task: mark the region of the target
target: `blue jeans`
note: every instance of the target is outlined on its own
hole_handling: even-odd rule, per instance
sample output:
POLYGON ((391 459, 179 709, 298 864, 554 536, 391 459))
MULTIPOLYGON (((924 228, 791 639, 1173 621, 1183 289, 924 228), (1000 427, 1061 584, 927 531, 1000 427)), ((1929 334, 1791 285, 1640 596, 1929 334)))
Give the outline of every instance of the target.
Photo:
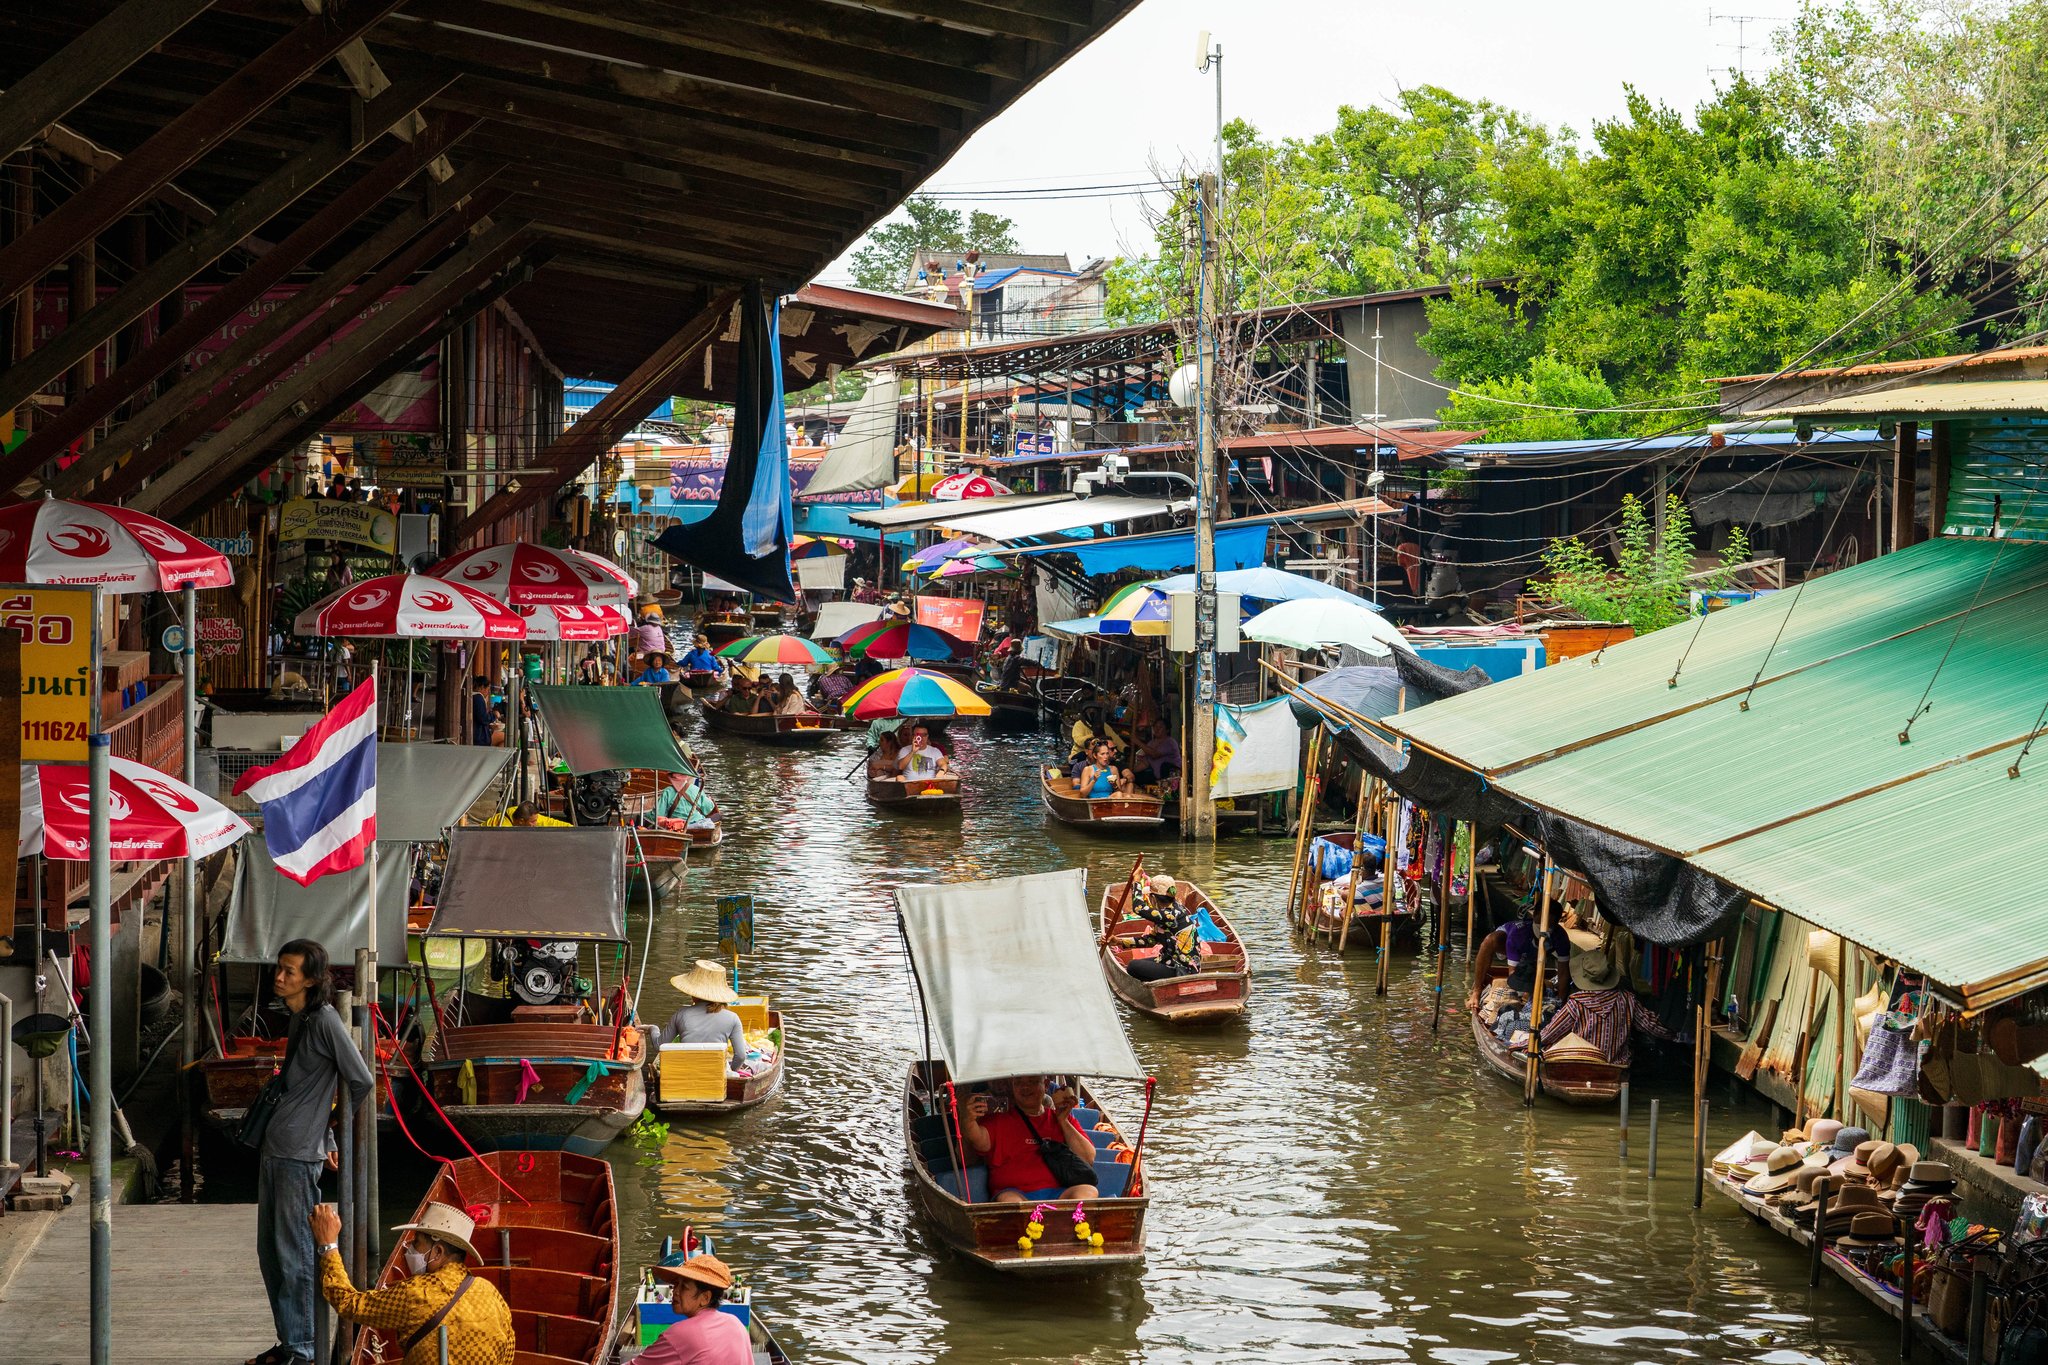
POLYGON ((279 1342, 308 1362, 314 1357, 314 1302, 317 1265, 309 1218, 319 1199, 319 1181, 323 1164, 267 1155, 260 1158, 257 1204, 258 1261, 279 1342))

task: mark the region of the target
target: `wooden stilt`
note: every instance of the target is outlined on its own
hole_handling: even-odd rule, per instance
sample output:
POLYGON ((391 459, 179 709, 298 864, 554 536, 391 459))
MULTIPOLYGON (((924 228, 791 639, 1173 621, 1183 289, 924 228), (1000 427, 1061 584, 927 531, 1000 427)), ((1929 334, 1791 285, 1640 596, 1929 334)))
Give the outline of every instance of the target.
MULTIPOLYGON (((1432 1033, 1438 1031, 1449 955, 1449 926, 1450 922, 1449 893, 1453 878, 1457 856, 1457 822, 1453 822, 1451 828, 1451 841, 1447 853, 1444 872, 1439 881, 1437 930, 1434 957, 1435 982, 1432 1016, 1432 1033)), ((1468 869, 1468 889, 1470 882, 1470 874, 1468 869)))
POLYGON ((1541 1019, 1546 971, 1547 943, 1551 917, 1551 869, 1545 851, 1539 852, 1539 874, 1541 878, 1541 898, 1540 905, 1525 1084, 1525 1104, 1533 1106, 1537 1090, 1540 1052, 1541 1019))
POLYGON ((1323 731, 1319 725, 1311 733, 1304 767, 1294 863, 1286 908, 1289 925, 1299 923, 1299 904, 1304 897, 1302 887, 1307 871, 1305 860, 1314 817, 1317 768, 1323 731))
POLYGON ((1851 1047, 1855 1029, 1854 1009, 1855 991, 1850 975, 1849 945, 1847 939, 1838 935, 1838 953, 1836 986, 1838 1003, 1838 1051, 1835 1095, 1838 1118, 1846 1125, 1855 1126, 1850 1107, 1849 1082, 1855 1073, 1850 1068, 1851 1047))
POLYGON ((1356 893, 1363 857, 1363 840, 1370 797, 1376 781, 1361 769, 1360 782, 1354 813, 1352 849, 1353 859, 1336 932, 1338 952, 1343 952, 1348 942, 1348 934, 1354 911, 1356 893))
POLYGON ((1476 821, 1469 825, 1468 872, 1468 884, 1466 900, 1466 917, 1465 954, 1469 961, 1475 952, 1476 912, 1476 891, 1479 875, 1477 860, 1477 826, 1476 821))

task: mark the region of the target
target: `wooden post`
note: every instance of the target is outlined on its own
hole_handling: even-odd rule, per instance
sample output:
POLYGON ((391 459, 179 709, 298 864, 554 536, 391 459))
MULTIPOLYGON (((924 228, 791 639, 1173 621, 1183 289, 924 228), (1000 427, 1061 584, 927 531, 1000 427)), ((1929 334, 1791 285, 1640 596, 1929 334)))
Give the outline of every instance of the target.
MULTIPOLYGON (((1451 839, 1443 876, 1439 879, 1438 896, 1438 918, 1434 962, 1436 976, 1432 1018, 1432 1032, 1438 1032, 1449 952, 1450 909, 1448 896, 1454 875, 1457 852, 1457 821, 1451 824, 1451 839)), ((1471 829, 1472 840, 1476 843, 1476 826, 1471 829)), ((1468 854, 1468 864, 1471 854, 1477 852, 1475 847, 1468 854)), ((1470 872, 1468 867, 1468 891, 1470 883, 1470 872)))
POLYGON ((1308 743, 1308 754, 1304 765, 1293 872, 1290 882, 1286 912, 1289 925, 1297 923, 1302 884, 1307 870, 1305 860, 1313 818, 1317 766, 1323 729, 1319 724, 1311 733, 1308 743))
MULTIPOLYGON (((1383 889, 1379 931, 1375 994, 1384 997, 1390 986, 1391 915, 1388 893, 1395 880, 1390 872, 1383 875, 1383 889)), ((1394 836, 1398 831, 1399 797, 1394 797, 1385 807, 1385 825, 1390 853, 1394 845, 1394 836)))
POLYGON ((1362 847, 1369 796, 1375 780, 1361 768, 1358 793, 1355 805, 1353 829, 1353 864, 1347 881, 1344 901, 1340 909, 1339 926, 1337 930, 1337 946, 1341 955, 1348 943, 1348 933, 1354 911, 1355 900, 1363 854, 1362 847))
POLYGON ((1817 993, 1820 977, 1818 971, 1810 969, 1807 995, 1804 1009, 1802 1027, 1798 1042, 1798 1052, 1794 1084, 1795 1108, 1792 1126, 1799 1128, 1805 1126, 1804 1109, 1806 1101, 1806 1086, 1813 1040, 1812 1035, 1817 993))
POLYGON ((1466 902, 1466 923, 1465 954, 1469 962, 1475 951, 1476 915, 1476 890, 1479 876, 1477 858, 1477 822, 1472 821, 1469 828, 1470 842, 1468 853, 1468 884, 1466 902))
POLYGON ((1551 908, 1551 878, 1546 849, 1539 852, 1539 875, 1542 879, 1534 983, 1530 1019, 1530 1031, 1525 1081, 1525 1105, 1533 1106, 1538 1085, 1540 1050, 1540 1028, 1546 969, 1547 941, 1551 908))
POLYGON ((1952 420, 1937 420, 1930 424, 1930 450, 1931 484, 1930 510, 1926 528, 1929 539, 1938 539, 1943 533, 1946 523, 1946 511, 1950 482, 1951 436, 1952 420))
POLYGON ((1902 420, 1897 425, 1892 468, 1892 521, 1890 550, 1894 552, 1909 547, 1915 539, 1915 494, 1918 435, 1917 423, 1902 420))
POLYGON ((1722 943, 1717 940, 1704 950, 1700 969, 1702 973, 1695 1022, 1693 1091, 1694 1099, 1695 1208, 1699 1207, 1704 1176, 1705 1130, 1707 1110, 1705 1091, 1711 1048, 1711 1023, 1722 943))
POLYGON ((1838 935, 1838 953, 1836 986, 1838 1001, 1838 1042, 1837 1073, 1835 1080, 1836 1113, 1845 1125, 1854 1126, 1850 1116, 1848 1083, 1853 1074, 1850 1068, 1851 1044, 1855 1028, 1853 991, 1849 971, 1850 960, 1847 939, 1838 935))

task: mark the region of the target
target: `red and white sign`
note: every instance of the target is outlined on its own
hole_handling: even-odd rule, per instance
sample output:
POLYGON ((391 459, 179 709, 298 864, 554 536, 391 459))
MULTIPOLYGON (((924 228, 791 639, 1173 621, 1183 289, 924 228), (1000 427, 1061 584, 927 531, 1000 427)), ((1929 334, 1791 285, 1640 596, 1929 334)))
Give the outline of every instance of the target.
MULTIPOLYGON (((112 860, 127 861, 204 857, 231 846, 252 828, 240 816, 186 784, 144 764, 120 757, 110 757, 109 804, 112 860)), ((69 764, 22 768, 19 853, 80 862, 89 858, 91 803, 88 768, 69 764)))
POLYGON ((158 519, 123 507, 41 498, 0 508, 0 581, 27 584, 97 586, 116 592, 176 591, 188 583, 202 589, 231 586, 234 574, 227 558, 198 539, 158 519))
POLYGON ((986 605, 981 599, 917 596, 913 599, 916 623, 942 630, 962 641, 972 644, 979 636, 986 605))
POLYGON ((926 496, 932 501, 948 501, 990 498, 1002 495, 1010 491, 981 473, 961 472, 945 476, 930 486, 926 496))
POLYGON ((408 574, 375 577, 338 590, 302 611, 294 621, 294 633, 304 636, 517 640, 526 637, 526 623, 504 603, 475 589, 428 575, 408 574))
POLYGON ((475 589, 511 605, 629 606, 637 584, 622 568, 598 556, 522 542, 515 542, 465 551, 444 560, 431 570, 435 576, 475 589))

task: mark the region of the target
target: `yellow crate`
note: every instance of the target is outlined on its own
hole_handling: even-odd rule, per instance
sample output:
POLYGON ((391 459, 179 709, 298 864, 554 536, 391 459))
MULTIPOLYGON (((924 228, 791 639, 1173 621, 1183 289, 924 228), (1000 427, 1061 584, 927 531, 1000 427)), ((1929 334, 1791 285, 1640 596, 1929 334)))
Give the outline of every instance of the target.
POLYGON ((770 1027, 769 1018, 770 997, 766 995, 753 996, 740 996, 731 1007, 740 1020, 746 1032, 764 1032, 770 1027))
POLYGON ((725 1097, 728 1047, 724 1044, 665 1044, 660 1048, 659 1093, 661 1101, 719 1100, 725 1097))

